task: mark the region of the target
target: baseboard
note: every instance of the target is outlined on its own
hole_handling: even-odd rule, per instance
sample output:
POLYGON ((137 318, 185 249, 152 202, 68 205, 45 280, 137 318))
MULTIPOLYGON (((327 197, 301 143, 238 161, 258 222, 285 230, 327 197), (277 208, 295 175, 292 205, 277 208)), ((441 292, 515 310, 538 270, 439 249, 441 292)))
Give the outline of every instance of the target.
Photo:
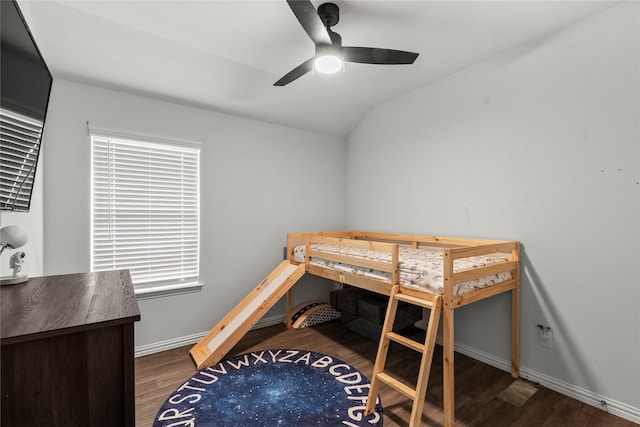
MULTIPOLYGON (((134 354, 135 357, 139 357, 151 354, 176 348, 188 345, 193 345, 199 342, 209 331, 199 333, 159 342, 135 347, 134 354)), ((252 329, 258 329, 283 323, 285 319, 286 315, 278 315, 276 316, 266 317, 261 319, 254 325, 252 329)))
POLYGON ((139 357, 176 348, 197 343, 206 335, 206 331, 202 333, 194 334, 160 342, 139 346, 135 347, 134 354, 135 357, 139 357))
MULTIPOLYGON (((640 408, 636 408, 621 402, 616 401, 608 397, 600 395, 533 370, 525 367, 520 367, 520 374, 521 378, 537 383, 545 387, 589 405, 602 409, 612 414, 636 423, 640 423, 640 408)), ((461 344, 454 344, 455 351, 499 369, 507 372, 511 372, 511 365, 510 360, 501 359, 495 356, 461 344)), ((442 345, 442 340, 438 338, 438 343, 442 345)))
POLYGON ((252 329, 258 329, 279 324, 283 324, 285 321, 286 317, 285 313, 281 315, 273 316, 267 318, 263 318, 258 321, 254 326, 252 329))

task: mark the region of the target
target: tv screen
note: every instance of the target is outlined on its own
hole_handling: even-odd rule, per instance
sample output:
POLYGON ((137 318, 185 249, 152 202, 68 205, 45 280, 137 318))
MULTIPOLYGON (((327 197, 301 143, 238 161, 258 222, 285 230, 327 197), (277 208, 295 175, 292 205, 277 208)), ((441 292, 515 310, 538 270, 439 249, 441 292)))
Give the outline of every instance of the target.
POLYGON ((31 198, 52 81, 52 77, 40 53, 16 1, 2 1, 0 15, 1 19, 0 98, 0 210, 19 211, 29 211, 31 198))

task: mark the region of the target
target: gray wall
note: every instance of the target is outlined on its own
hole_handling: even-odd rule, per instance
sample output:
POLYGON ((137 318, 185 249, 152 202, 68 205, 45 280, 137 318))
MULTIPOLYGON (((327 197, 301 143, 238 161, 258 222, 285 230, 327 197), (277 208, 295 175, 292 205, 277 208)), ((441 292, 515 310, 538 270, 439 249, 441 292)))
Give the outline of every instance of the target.
MULTIPOLYGON (((368 115, 348 139, 347 227, 360 229, 516 240, 523 242, 522 299, 522 363, 525 373, 553 387, 594 400, 601 395, 620 412, 640 418, 640 274, 639 270, 640 138, 640 70, 639 3, 627 3, 612 8, 546 38, 510 51, 379 106, 368 115), (537 324, 550 325, 554 333, 552 350, 537 345, 537 324)), ((502 296, 456 311, 456 342, 460 348, 501 365, 509 361, 509 297, 502 296)))
MULTIPOLYGON (((204 286, 201 292, 140 301, 142 321, 136 324, 136 346, 161 346, 186 341, 209 330, 281 261, 288 232, 340 229, 344 226, 345 141, 333 138, 79 84, 56 79, 54 83, 47 124, 44 163, 44 274, 57 274, 90 271, 90 142, 85 128, 87 120, 95 127, 117 131, 185 140, 203 141, 201 155, 201 245, 200 276, 204 286), (328 190, 320 197, 309 189, 322 184, 328 185, 328 190)), ((317 286, 298 286, 294 294, 295 303, 317 298, 328 299, 327 284, 323 282, 317 286)), ((281 317, 285 311, 282 301, 266 317, 281 317)))

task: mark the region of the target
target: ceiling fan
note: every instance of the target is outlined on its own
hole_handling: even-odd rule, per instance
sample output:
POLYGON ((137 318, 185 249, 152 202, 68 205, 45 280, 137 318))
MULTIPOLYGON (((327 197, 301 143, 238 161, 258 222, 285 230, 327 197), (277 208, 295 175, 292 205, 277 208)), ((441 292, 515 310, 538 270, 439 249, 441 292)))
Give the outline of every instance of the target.
POLYGON ((390 49, 342 46, 342 39, 340 35, 330 29, 339 22, 339 7, 333 3, 325 3, 319 6, 317 11, 309 0, 286 0, 289 6, 300 23, 315 45, 315 55, 292 70, 276 82, 273 86, 285 86, 315 68, 319 72, 328 73, 337 72, 343 68, 343 61, 368 64, 412 64, 417 57, 418 53, 390 49))

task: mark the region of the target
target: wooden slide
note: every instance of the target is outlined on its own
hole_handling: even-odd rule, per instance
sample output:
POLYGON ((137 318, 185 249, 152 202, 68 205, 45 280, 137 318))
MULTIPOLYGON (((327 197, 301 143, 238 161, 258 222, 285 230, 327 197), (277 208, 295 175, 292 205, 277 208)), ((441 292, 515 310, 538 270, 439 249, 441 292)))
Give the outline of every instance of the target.
POLYGON ((285 260, 277 267, 229 313, 201 340, 190 350, 190 354, 199 370, 213 365, 219 362, 226 354, 260 319, 305 273, 305 264, 293 265, 289 260, 285 260))

